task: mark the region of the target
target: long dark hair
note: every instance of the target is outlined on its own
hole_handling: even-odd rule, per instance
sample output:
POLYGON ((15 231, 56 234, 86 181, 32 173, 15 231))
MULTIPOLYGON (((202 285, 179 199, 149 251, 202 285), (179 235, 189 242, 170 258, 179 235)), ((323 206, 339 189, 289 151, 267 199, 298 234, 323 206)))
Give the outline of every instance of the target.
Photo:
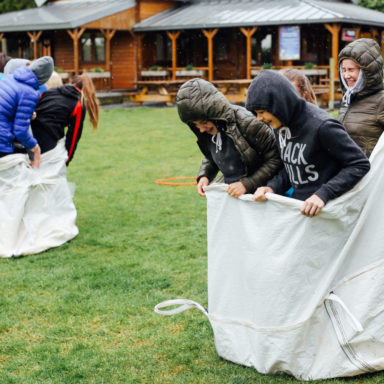
POLYGON ((280 71, 290 82, 294 83, 298 91, 299 95, 307 101, 313 104, 317 105, 316 97, 311 84, 307 76, 303 74, 298 70, 294 68, 288 68, 280 71))
POLYGON ((87 74, 83 74, 78 76, 74 76, 72 79, 71 84, 78 88, 82 91, 82 95, 86 109, 88 113, 90 121, 94 129, 96 130, 98 125, 99 117, 99 105, 98 100, 96 96, 96 91, 93 83, 91 78, 87 74))

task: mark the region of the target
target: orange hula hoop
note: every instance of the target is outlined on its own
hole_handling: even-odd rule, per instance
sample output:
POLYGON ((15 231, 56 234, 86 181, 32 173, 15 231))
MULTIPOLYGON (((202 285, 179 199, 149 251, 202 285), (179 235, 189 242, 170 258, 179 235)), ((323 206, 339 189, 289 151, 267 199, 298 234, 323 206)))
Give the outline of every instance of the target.
POLYGON ((195 180, 198 178, 194 177, 169 177, 171 178, 166 178, 158 179, 155 181, 157 184, 164 185, 179 186, 196 185, 197 183, 196 181, 192 182, 169 182, 169 180, 180 180, 191 179, 195 180))

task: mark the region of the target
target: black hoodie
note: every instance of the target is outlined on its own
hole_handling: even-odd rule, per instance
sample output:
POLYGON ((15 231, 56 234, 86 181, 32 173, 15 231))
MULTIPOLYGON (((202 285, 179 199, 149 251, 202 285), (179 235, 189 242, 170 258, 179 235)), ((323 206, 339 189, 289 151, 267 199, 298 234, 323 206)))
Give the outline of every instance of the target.
POLYGON ((66 136, 66 147, 68 154, 67 164, 72 159, 82 132, 83 123, 86 111, 81 102, 81 91, 72 85, 64 85, 57 88, 52 88, 43 93, 35 109, 37 117, 31 123, 33 134, 37 140, 41 148, 42 153, 46 152, 52 149, 57 145, 57 141, 66 136), (65 127, 69 128, 65 135, 65 127))
POLYGON ((272 71, 264 70, 252 82, 247 92, 246 108, 251 111, 264 110, 272 114, 280 120, 283 126, 275 131, 279 152, 285 166, 268 184, 275 192, 281 194, 292 186, 294 190, 293 197, 304 201, 314 193, 325 202, 341 195, 351 189, 370 169, 369 160, 349 136, 341 123, 334 119, 326 112, 300 98, 294 88, 286 78, 280 74, 272 71))

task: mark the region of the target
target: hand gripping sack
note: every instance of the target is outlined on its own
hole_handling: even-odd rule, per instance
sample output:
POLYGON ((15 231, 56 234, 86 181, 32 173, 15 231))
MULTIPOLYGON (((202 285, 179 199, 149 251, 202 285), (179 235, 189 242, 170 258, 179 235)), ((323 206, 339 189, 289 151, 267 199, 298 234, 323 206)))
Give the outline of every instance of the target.
POLYGON ((207 188, 208 268, 208 312, 199 304, 189 300, 172 300, 156 305, 155 311, 162 314, 173 314, 196 306, 208 317, 214 332, 216 350, 221 357, 236 363, 254 368, 261 373, 288 373, 303 381, 356 375, 384 369, 384 243, 381 232, 384 225, 384 200, 381 195, 384 188, 384 140, 382 136, 370 159, 372 164, 370 172, 354 189, 327 204, 318 217, 308 218, 300 213, 301 201, 270 194, 266 203, 254 202, 250 194, 238 199, 232 198, 225 191, 225 185, 212 185, 207 188), (168 310, 163 308, 176 305, 180 307, 168 310))

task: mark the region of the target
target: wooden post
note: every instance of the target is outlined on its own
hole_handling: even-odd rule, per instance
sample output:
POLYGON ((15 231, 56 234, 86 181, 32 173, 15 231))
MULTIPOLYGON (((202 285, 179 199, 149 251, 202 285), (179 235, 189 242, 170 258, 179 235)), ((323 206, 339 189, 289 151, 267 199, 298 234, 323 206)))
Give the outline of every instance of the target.
POLYGON ((78 42, 81 36, 84 33, 85 29, 84 27, 80 29, 76 27, 73 31, 69 30, 67 30, 68 35, 69 34, 73 41, 74 57, 74 67, 75 75, 79 75, 79 46, 78 42))
POLYGON ((111 48, 110 46, 111 40, 115 34, 116 32, 116 30, 109 29, 105 30, 104 29, 100 29, 101 32, 104 36, 106 40, 106 44, 105 48, 106 50, 105 54, 106 66, 106 70, 109 72, 111 72, 111 48))
POLYGON ((332 56, 329 60, 330 73, 329 78, 330 82, 329 83, 329 99, 328 108, 333 111, 334 107, 335 85, 335 66, 334 59, 332 56))
POLYGON ((2 33, 0 33, 0 41, 1 51, 5 53, 7 53, 6 50, 5 41, 3 40, 4 34, 2 33))
POLYGON ((44 39, 42 42, 42 55, 45 56, 51 56, 51 41, 48 39, 44 39))
POLYGON ((360 38, 361 26, 356 26, 354 27, 356 31, 356 37, 354 38, 358 39, 360 38))
POLYGON ((34 55, 34 59, 35 61, 38 57, 38 45, 37 47, 38 40, 42 33, 42 31, 38 31, 40 32, 27 32, 28 36, 30 37, 31 41, 33 44, 34 55))
POLYGON ((381 31, 381 45, 380 43, 381 48, 381 52, 383 57, 384 57, 384 40, 383 35, 384 31, 381 31))
POLYGON ((334 60, 334 65, 335 73, 339 73, 337 71, 338 60, 339 46, 339 34, 341 27, 341 25, 337 24, 329 25, 331 24, 325 24, 326 29, 332 34, 332 57, 334 60))
POLYGON ((218 30, 219 29, 216 29, 212 30, 203 30, 204 35, 205 35, 208 40, 208 80, 211 81, 213 80, 213 37, 217 34, 218 30))
POLYGON ((171 39, 172 43, 172 80, 175 80, 176 78, 177 57, 177 38, 179 37, 180 33, 180 31, 176 31, 178 32, 167 32, 168 37, 171 39))
POLYGON ((142 40, 144 36, 144 34, 136 34, 135 42, 136 46, 137 67, 137 75, 139 75, 138 78, 141 79, 142 63, 142 40))
POLYGON ((372 39, 373 39, 378 43, 379 43, 379 39, 380 37, 379 32, 377 28, 370 28, 371 36, 372 34, 372 39))
POLYGON ((240 28, 241 32, 245 35, 246 39, 246 54, 247 72, 246 70, 247 75, 247 79, 251 79, 251 75, 252 57, 252 50, 251 39, 257 29, 257 27, 252 27, 254 28, 240 28))

